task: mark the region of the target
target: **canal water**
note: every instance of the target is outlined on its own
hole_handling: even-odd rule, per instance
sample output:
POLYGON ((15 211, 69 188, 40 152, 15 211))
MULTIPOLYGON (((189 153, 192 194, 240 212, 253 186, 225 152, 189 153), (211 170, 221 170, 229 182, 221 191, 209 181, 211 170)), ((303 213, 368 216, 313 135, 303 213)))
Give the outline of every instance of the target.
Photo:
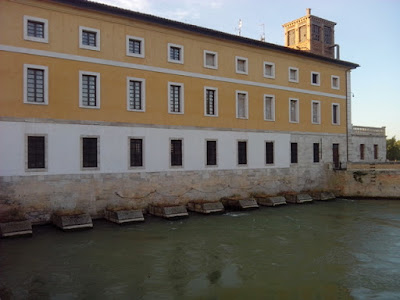
POLYGON ((245 212, 230 212, 220 215, 206 216, 194 214, 186 219, 171 221, 148 217, 144 223, 120 226, 102 220, 94 221, 94 230, 75 232, 63 232, 49 225, 34 227, 34 236, 30 238, 4 239, 0 241, 0 299, 7 299, 388 299, 400 299, 400 201, 372 200, 334 200, 336 201, 268 208, 245 212))

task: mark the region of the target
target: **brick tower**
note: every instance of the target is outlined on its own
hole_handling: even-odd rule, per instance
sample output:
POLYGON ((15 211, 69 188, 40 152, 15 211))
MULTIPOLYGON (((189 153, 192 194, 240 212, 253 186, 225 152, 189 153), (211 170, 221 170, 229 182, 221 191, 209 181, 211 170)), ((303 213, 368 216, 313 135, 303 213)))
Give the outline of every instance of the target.
MULTIPOLYGON (((311 15, 311 9, 307 8, 305 16, 282 25, 285 31, 285 46, 296 49, 305 51, 335 59, 334 48, 339 46, 335 45, 334 32, 334 27, 336 23, 311 15)), ((337 55, 336 59, 339 59, 338 54, 337 55)))

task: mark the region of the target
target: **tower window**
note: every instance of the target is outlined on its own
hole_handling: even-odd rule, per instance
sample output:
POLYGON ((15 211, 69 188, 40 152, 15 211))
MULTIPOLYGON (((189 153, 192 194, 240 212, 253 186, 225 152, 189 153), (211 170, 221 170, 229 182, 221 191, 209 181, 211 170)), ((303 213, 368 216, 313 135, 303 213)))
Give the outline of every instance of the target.
POLYGON ((324 43, 327 44, 332 44, 332 31, 331 27, 325 26, 324 27, 324 43))
POLYGON ((312 27, 312 39, 316 41, 320 41, 320 35, 321 27, 317 25, 313 24, 312 27))
POLYGON ((304 25, 299 27, 299 41, 302 42, 306 41, 307 39, 307 34, 306 25, 304 25))
POLYGON ((293 29, 291 30, 289 30, 288 33, 288 46, 291 46, 295 44, 295 30, 293 29))

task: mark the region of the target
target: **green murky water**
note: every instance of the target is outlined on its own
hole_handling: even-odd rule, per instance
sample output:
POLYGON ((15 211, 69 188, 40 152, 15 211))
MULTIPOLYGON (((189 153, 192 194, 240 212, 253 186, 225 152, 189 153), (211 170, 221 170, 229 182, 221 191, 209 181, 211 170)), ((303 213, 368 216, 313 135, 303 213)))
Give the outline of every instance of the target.
POLYGON ((334 201, 261 209, 248 212, 229 212, 223 215, 207 216, 194 214, 183 220, 169 221, 148 217, 144 223, 124 226, 120 226, 102 221, 94 221, 94 230, 64 233, 51 226, 34 227, 34 237, 0 241, 0 294, 4 300, 10 294, 12 299, 386 299, 400 299, 400 201, 365 200, 361 201, 338 200, 334 201))

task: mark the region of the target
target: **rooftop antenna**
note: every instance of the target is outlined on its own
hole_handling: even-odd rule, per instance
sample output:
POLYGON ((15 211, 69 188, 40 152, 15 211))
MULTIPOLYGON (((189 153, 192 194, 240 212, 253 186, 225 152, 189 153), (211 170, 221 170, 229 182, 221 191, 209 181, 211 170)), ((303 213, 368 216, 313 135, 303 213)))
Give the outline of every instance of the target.
POLYGON ((263 30, 262 33, 260 40, 263 42, 265 42, 265 24, 260 24, 260 27, 261 25, 263 30))
POLYGON ((238 35, 241 36, 242 21, 243 20, 239 19, 238 26, 237 31, 238 29, 238 35))

